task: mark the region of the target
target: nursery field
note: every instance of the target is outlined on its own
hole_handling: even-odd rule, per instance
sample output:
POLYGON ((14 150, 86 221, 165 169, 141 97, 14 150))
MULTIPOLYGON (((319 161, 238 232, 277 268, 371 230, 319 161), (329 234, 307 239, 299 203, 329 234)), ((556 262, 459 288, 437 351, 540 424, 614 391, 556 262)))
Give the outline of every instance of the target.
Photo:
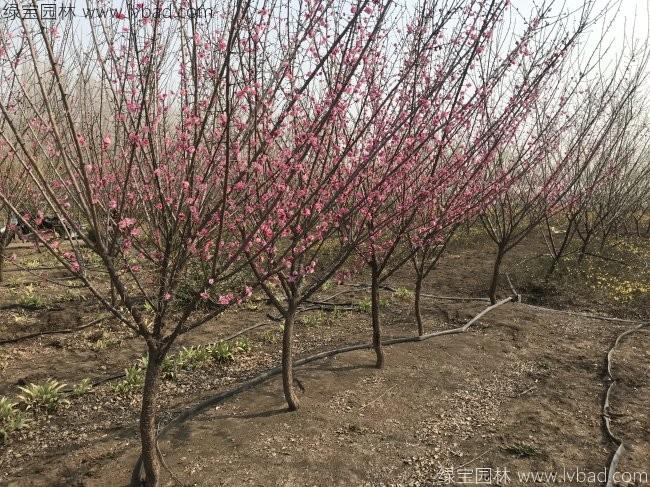
POLYGON ((192 0, 92 1, 56 8, 33 0, 0 14, 0 486, 272 486, 593 485, 628 487, 647 484, 650 467, 650 325, 650 30, 642 25, 648 2, 637 0, 489 0, 225 0, 206 4, 192 0))
MULTIPOLYGON (((295 367, 296 390, 301 404, 299 411, 288 412, 279 374, 221 400, 218 396, 281 364, 282 318, 259 292, 212 321, 179 337, 161 371, 159 447, 163 461, 162 485, 409 485, 490 484, 497 485, 552 484, 560 481, 527 475, 558 475, 566 485, 605 485, 605 474, 619 445, 606 431, 605 416, 612 432, 626 447, 618 459, 616 485, 647 485, 650 459, 650 327, 641 326, 650 318, 650 241, 646 238, 614 237, 598 255, 587 255, 579 264, 571 252, 550 279, 544 276, 549 263, 542 237, 535 232, 504 258, 496 295, 500 300, 518 292, 522 302, 508 302, 485 313, 463 333, 434 336, 428 339, 385 346, 385 368, 376 370, 371 347, 335 354, 295 367), (613 378, 617 381, 604 410, 605 396, 613 378), (621 339, 607 360, 619 334, 640 327, 621 339)), ((4 411, 0 453, 0 486, 63 485, 105 486, 128 485, 140 451, 138 428, 146 350, 141 339, 110 317, 86 290, 64 289, 43 279, 64 279, 66 275, 46 253, 37 253, 29 246, 10 246, 8 251, 18 253, 31 270, 18 270, 8 261, 0 294, 0 397, 16 406, 4 411)), ((473 229, 458 231, 436 268, 424 281, 421 307, 425 333, 459 328, 490 305, 487 297, 494 252, 486 237, 473 229)), ((369 276, 354 272, 342 281, 332 280, 298 310, 294 333, 295 359, 371 340, 369 276)), ((389 279, 379 295, 384 340, 418 335, 413 308, 413 272, 407 264, 389 279)))

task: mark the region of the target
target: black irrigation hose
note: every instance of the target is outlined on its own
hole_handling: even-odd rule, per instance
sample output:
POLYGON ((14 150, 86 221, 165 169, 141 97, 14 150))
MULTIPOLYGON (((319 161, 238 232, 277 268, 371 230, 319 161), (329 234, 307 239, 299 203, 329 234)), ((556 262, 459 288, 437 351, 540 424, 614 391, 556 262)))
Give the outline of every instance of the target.
POLYGON ((359 311, 359 306, 352 304, 315 304, 316 305, 307 306, 298 310, 298 312, 304 312, 318 310, 327 312, 342 311, 359 311))
POLYGON ((505 274, 509 285, 514 296, 517 296, 517 301, 520 302, 521 302, 521 296, 517 291, 514 286, 512 281, 508 273, 505 274))
MULTIPOLYGON (((282 370, 282 366, 276 366, 261 373, 236 387, 205 399, 193 407, 180 413, 159 430, 158 439, 163 436, 175 425, 181 424, 197 414, 238 394, 250 389, 255 386, 265 382, 271 378, 280 374, 282 370)), ((463 333, 467 331, 469 327, 490 311, 509 302, 516 302, 517 297, 513 296, 502 300, 488 307, 482 311, 464 325, 453 329, 434 332, 420 336, 402 337, 382 341, 383 347, 402 343, 423 341, 438 336, 463 333)), ((318 360, 353 351, 374 348, 372 343, 357 343, 318 353, 295 361, 293 366, 298 367, 318 360)), ((131 487, 137 487, 142 485, 142 456, 140 456, 133 469, 131 479, 131 487)))
MULTIPOLYGON (((421 293, 420 296, 435 299, 447 300, 456 301, 475 301, 488 302, 491 300, 488 298, 476 297, 464 297, 448 296, 436 295, 421 293)), ((372 286, 365 284, 341 284, 341 285, 354 288, 361 289, 369 288, 372 286)), ((396 292, 396 289, 386 285, 383 285, 379 287, 390 292, 396 292)), ((326 298, 325 301, 327 301, 335 296, 349 292, 353 291, 345 291, 336 294, 330 298, 326 298)))
POLYGON ((6 311, 10 310, 19 309, 26 311, 38 311, 47 309, 53 311, 59 311, 65 309, 61 307, 36 306, 14 303, 11 304, 3 305, 0 306, 0 311, 6 311))
POLYGON ((489 302, 490 300, 489 298, 471 297, 460 297, 446 296, 434 295, 422 293, 421 296, 429 298, 436 299, 456 301, 474 301, 489 302))
POLYGON ((123 372, 119 373, 117 373, 103 378, 101 379, 97 379, 92 382, 92 387, 96 387, 97 386, 114 380, 123 378, 126 374, 123 372))
MULTIPOLYGON (((612 357, 615 350, 620 342, 624 337, 633 333, 650 324, 650 322, 640 322, 591 314, 557 310, 530 305, 526 305, 537 309, 563 313, 577 316, 609 321, 638 323, 633 328, 629 329, 618 335, 613 345, 608 352, 606 358, 606 375, 605 380, 609 382, 603 401, 602 416, 605 431, 608 437, 613 443, 618 445, 615 452, 612 455, 607 468, 607 478, 606 487, 614 487, 614 479, 619 462, 626 450, 625 445, 622 439, 613 433, 611 428, 610 405, 610 397, 618 380, 612 372, 612 357)), ((511 280, 508 274, 506 274, 508 282, 514 294, 521 300, 515 289, 511 280)))
POLYGON ((4 269, 4 272, 8 273, 13 272, 30 272, 35 271, 58 270, 66 270, 66 266, 40 266, 36 267, 32 267, 26 268, 19 267, 11 269, 4 269))
POLYGON ((567 314, 569 315, 595 319, 607 321, 627 323, 643 324, 647 324, 650 322, 644 321, 611 317, 589 313, 577 312, 565 310, 561 310, 524 303, 523 302, 521 296, 515 288, 510 278, 509 274, 506 273, 505 275, 514 296, 518 297, 518 302, 528 307, 539 310, 544 311, 567 314))
POLYGON ((647 321, 618 318, 605 316, 588 313, 576 312, 565 310, 560 310, 552 308, 543 307, 525 303, 521 303, 525 306, 534 309, 550 312, 567 314, 572 316, 576 316, 607 321, 626 323, 643 324, 648 324, 647 321))
POLYGON ((109 317, 105 316, 97 319, 85 325, 75 328, 47 331, 29 334, 9 339, 0 340, 0 345, 11 344, 21 341, 29 339, 47 335, 62 334, 74 333, 93 326, 103 321, 109 317))
MULTIPOLYGON (((349 303, 329 303, 321 301, 304 301, 309 305, 307 306, 301 307, 296 310, 296 314, 305 312, 318 310, 327 312, 340 311, 358 311, 360 306, 349 303)), ((269 319, 275 322, 280 322, 284 321, 284 317, 272 315, 270 312, 265 314, 269 319)))
MULTIPOLYGON (((614 352, 622 339, 627 336, 641 329, 650 324, 650 322, 616 318, 588 313, 583 313, 560 310, 525 304, 529 307, 540 310, 567 314, 569 315, 601 320, 628 323, 636 323, 636 326, 625 331, 618 335, 613 345, 608 352, 606 358, 606 374, 605 381, 609 382, 603 401, 602 416, 605 431, 610 441, 618 446, 612 455, 607 468, 607 478, 606 487, 614 487, 615 483, 614 479, 617 469, 619 463, 626 450, 623 440, 614 433, 611 428, 610 403, 610 398, 617 382, 617 380, 612 371, 612 357, 614 352)), ((512 288, 511 280, 508 278, 509 282, 512 288)))
POLYGON ((608 257, 601 255, 588 252, 584 252, 585 255, 596 258, 599 258, 603 260, 617 263, 625 265, 627 265, 630 263, 621 260, 608 257))
POLYGON ((650 324, 650 322, 642 322, 636 326, 621 333, 616 339, 613 345, 607 354, 606 361, 606 375, 605 380, 609 382, 603 403, 602 414, 603 421, 606 433, 609 438, 613 443, 618 445, 616 450, 612 456, 607 470, 608 474, 606 487, 615 487, 614 477, 621 458, 625 452, 626 448, 622 438, 613 433, 611 428, 610 405, 610 398, 618 379, 612 372, 612 356, 620 342, 623 338, 641 329, 650 324))
MULTIPOLYGON (((326 299, 322 301, 316 300, 305 300, 304 303, 327 308, 350 307, 356 307, 355 303, 348 302, 344 303, 337 303, 331 302, 331 297, 330 299, 326 299)), ((316 309, 318 308, 313 308, 316 309)))
POLYGON ((222 339, 221 341, 229 341, 242 335, 249 331, 259 328, 263 326, 268 326, 273 325, 272 323, 264 322, 247 327, 233 334, 222 339))

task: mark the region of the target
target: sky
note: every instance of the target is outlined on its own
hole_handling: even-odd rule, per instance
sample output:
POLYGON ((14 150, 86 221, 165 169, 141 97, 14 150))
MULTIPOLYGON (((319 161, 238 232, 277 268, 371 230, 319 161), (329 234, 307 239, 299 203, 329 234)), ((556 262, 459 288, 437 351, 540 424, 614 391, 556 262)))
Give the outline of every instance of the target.
MULTIPOLYGON (((588 0, 595 2, 595 9, 600 11, 610 6, 610 13, 608 13, 606 22, 610 22, 616 13, 616 18, 606 34, 611 41, 621 46, 626 38, 631 36, 634 30, 634 37, 644 41, 648 38, 648 15, 650 0, 588 0)), ((68 6, 74 6, 75 12, 74 21, 84 22, 84 14, 88 6, 96 6, 102 3, 108 7, 124 8, 124 0, 105 0, 101 2, 92 0, 36 0, 39 5, 56 5, 57 17, 59 20, 65 15, 65 11, 68 6)), ((557 9, 561 9, 565 11, 572 11, 579 10, 584 4, 586 0, 511 0, 514 8, 525 14, 533 9, 535 5, 554 3, 557 9)), ((17 3, 28 5, 30 1, 0 0, 0 18, 9 13, 6 9, 12 4, 17 3)), ((215 0, 192 0, 192 4, 203 4, 209 6, 213 4, 215 0)), ((594 32, 593 39, 600 37, 600 33, 594 32)), ((411 3, 417 0, 406 0, 406 4, 411 3)))
MULTIPOLYGON (((601 28, 607 44, 612 43, 612 47, 618 51, 622 49, 624 44, 629 44, 632 38, 642 42, 647 42, 650 25, 648 12, 650 7, 650 0, 594 0, 595 11, 607 11, 604 18, 599 27, 593 29, 589 41, 593 46, 601 36, 601 28)), ((555 0, 556 5, 561 6, 567 11, 576 11, 582 8, 585 0, 555 0)), ((524 11, 539 3, 539 1, 529 0, 512 0, 512 5, 524 11)))
MULTIPOLYGON (((624 52, 629 52, 631 45, 639 45, 648 42, 650 27, 650 0, 586 0, 594 3, 594 12, 606 12, 599 23, 593 26, 588 36, 584 36, 582 42, 584 52, 592 52, 599 47, 599 40, 604 39, 599 48, 607 51, 597 57, 605 60, 605 64, 613 65, 615 60, 624 52)), ((56 20, 61 24, 72 21, 78 36, 90 39, 90 35, 87 14, 96 9, 91 7, 112 7, 119 11, 125 11, 125 0, 36 0, 40 6, 56 5, 56 20), (73 6, 75 15, 65 17, 68 6, 73 6)), ((555 12, 579 12, 584 6, 585 0, 511 0, 514 16, 529 18, 531 11, 541 4, 553 4, 555 12)), ((12 4, 29 5, 31 1, 7 0, 0 0, 0 18, 7 14, 6 7, 12 4)), ((191 0, 190 4, 210 7, 219 4, 219 0, 191 0)), ((415 5, 418 0, 403 0, 398 3, 415 5)), ((138 4, 138 0, 132 1, 138 4)), ((151 3, 145 0, 145 4, 151 3)), ((20 21, 16 20, 16 26, 20 21)))
MULTIPOLYGON (((610 72, 618 65, 620 70, 620 60, 629 61, 629 54, 633 45, 639 53, 644 44, 648 44, 650 28, 650 0, 589 0, 594 5, 593 14, 602 13, 600 19, 580 41, 581 50, 576 55, 576 60, 580 65, 588 59, 588 54, 596 54, 596 58, 600 60, 598 70, 602 73, 610 72)), ((556 11, 572 12, 575 14, 584 8, 585 0, 511 0, 512 7, 522 15, 528 17, 530 12, 540 5, 552 3, 556 11)), ((643 71, 647 74, 644 85, 650 86, 650 66, 643 71)), ((641 57, 636 55, 637 60, 641 57)))

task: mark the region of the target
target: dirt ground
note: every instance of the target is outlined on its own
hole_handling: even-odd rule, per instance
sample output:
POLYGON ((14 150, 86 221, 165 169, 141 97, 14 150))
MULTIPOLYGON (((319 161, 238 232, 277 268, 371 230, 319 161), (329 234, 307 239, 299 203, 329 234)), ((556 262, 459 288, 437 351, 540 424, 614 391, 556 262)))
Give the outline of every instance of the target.
MULTIPOLYGON (((303 387, 299 412, 286 412, 278 377, 191 417, 167 432, 160 444, 167 466, 184 485, 310 486, 315 485, 520 485, 529 484, 603 485, 602 474, 615 448, 604 432, 601 414, 606 384, 605 358, 617 335, 633 325, 532 309, 525 304, 511 303, 490 312, 466 333, 386 347, 386 368, 374 370, 371 351, 352 351, 299 368, 296 375, 303 387)), ((34 415, 30 427, 14 433, 0 449, 0 486, 59 485, 126 486, 138 451, 137 422, 138 394, 116 394, 108 381, 51 416, 34 415)), ((86 377, 108 377, 133 364, 143 353, 142 344, 109 320, 78 333, 47 336, 0 346, 0 395, 15 396, 18 385, 51 377, 71 385, 86 377)), ((249 333, 251 352, 238 354, 232 363, 212 363, 164 382, 163 423, 203 399, 225 390, 279 363, 279 326, 265 315, 271 310, 261 302, 227 314, 226 318, 185 336, 178 345, 206 344, 260 321, 268 324, 249 333)), ((636 477, 619 485, 646 485, 650 462, 650 329, 646 328, 624 339, 612 358, 617 384, 612 399, 612 426, 629 447, 618 469, 636 477)), ((607 286, 593 289, 559 277, 543 294, 534 278, 537 270, 514 265, 539 251, 532 243, 508 258, 513 280, 528 301, 558 308, 644 318, 650 311, 627 299, 602 300, 607 286)), ((427 292, 450 296, 484 296, 491 259, 480 241, 452 248, 426 286, 427 292)), ((49 296, 45 309, 33 311, 6 309, 0 313, 0 340, 32 332, 81 326, 96 317, 101 310, 78 297, 49 296)), ((331 319, 318 315, 298 326, 296 340, 298 357, 369 339, 369 316, 361 311, 348 311, 331 319)), ((481 301, 458 302, 426 298, 424 308, 428 331, 457 327, 486 307, 481 301)), ((415 325, 409 296, 386 292, 382 316, 386 338, 413 334, 415 325)), ((16 274, 0 297, 0 305, 12 304, 25 284, 16 274)), ((411 288, 407 268, 389 284, 411 288)), ((362 290, 352 290, 341 300, 355 303, 368 295, 362 290)), ((320 296, 332 295, 346 288, 337 285, 320 296)), ((165 485, 178 485, 166 472, 165 485)))

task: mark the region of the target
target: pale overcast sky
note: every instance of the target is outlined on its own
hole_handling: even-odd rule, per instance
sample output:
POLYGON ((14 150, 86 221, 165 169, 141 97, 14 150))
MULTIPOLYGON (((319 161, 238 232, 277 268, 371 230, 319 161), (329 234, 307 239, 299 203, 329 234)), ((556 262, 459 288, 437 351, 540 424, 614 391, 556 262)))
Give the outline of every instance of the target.
MULTIPOLYGON (((606 17, 600 27, 606 27, 605 37, 616 45, 622 46, 627 39, 627 43, 634 37, 637 41, 646 42, 648 37, 649 23, 649 13, 650 0, 594 0, 595 12, 607 11, 606 17)), ((558 9, 566 11, 577 11, 584 7, 584 0, 555 0, 554 2, 558 9)), ((512 0, 512 6, 524 12, 530 10, 533 5, 539 5, 541 0, 512 0)), ((600 30, 594 27, 591 38, 592 42, 601 37, 600 30)))

